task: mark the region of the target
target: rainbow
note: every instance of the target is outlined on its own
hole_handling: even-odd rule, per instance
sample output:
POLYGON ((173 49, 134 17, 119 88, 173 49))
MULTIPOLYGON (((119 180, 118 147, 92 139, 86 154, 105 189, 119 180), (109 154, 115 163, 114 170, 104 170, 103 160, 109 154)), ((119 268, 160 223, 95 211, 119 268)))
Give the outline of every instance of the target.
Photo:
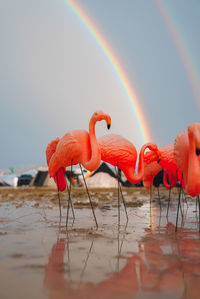
POLYGON ((178 27, 173 20, 173 19, 170 15, 169 10, 166 6, 163 1, 157 0, 155 0, 155 1, 167 27, 173 41, 178 52, 185 70, 187 76, 191 86, 195 101, 200 112, 200 80, 198 76, 197 72, 195 69, 195 65, 190 57, 190 55, 185 42, 183 38, 181 37, 180 30, 177 29, 178 27))
POLYGON ((108 44, 105 39, 89 17, 87 15, 79 5, 72 0, 64 0, 66 4, 70 7, 75 14, 81 21, 85 25, 89 32, 93 37, 104 53, 110 63, 116 74, 122 86, 132 108, 134 115, 136 118, 141 134, 143 141, 146 142, 151 140, 151 138, 145 117, 139 104, 139 101, 135 93, 132 88, 127 76, 124 71, 116 57, 108 44))

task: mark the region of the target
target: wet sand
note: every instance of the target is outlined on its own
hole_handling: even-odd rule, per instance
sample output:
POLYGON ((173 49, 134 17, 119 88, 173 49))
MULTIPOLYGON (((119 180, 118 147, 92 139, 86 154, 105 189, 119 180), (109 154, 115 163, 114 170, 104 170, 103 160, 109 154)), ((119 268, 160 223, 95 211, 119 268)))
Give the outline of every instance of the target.
POLYGON ((26 187, 14 189, 0 188, 0 279, 1 283, 0 294, 0 299, 13 298, 79 298, 171 298, 199 298, 200 286, 200 241, 198 229, 198 217, 195 200, 188 198, 186 203, 182 203, 183 220, 180 212, 178 234, 174 231, 177 203, 177 190, 173 188, 168 220, 166 216, 168 193, 164 188, 159 189, 162 209, 160 210, 157 188, 153 189, 151 208, 149 201, 149 191, 142 188, 124 188, 123 193, 126 201, 129 220, 127 224, 123 204, 120 208, 120 226, 118 226, 118 216, 117 189, 90 189, 99 226, 97 230, 96 227, 85 189, 75 188, 71 189, 76 218, 74 222, 70 211, 68 230, 65 225, 67 202, 67 193, 61 194, 62 210, 62 217, 60 222, 57 193, 55 189, 26 187))

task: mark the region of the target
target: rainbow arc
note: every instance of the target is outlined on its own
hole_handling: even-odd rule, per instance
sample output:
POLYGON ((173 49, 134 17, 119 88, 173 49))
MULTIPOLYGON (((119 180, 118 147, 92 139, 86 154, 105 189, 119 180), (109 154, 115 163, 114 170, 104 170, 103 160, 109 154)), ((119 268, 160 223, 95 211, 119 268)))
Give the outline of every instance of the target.
POLYGON ((69 7, 71 8, 78 18, 86 27, 95 40, 102 50, 110 63, 118 78, 120 83, 123 88, 128 100, 131 105, 133 112, 139 126, 140 131, 142 138, 144 142, 151 141, 151 137, 148 126, 147 127, 146 119, 141 108, 139 104, 139 100, 136 95, 126 74, 116 56, 106 40, 92 21, 90 17, 86 13, 74 0, 64 0, 69 7))
POLYGON ((172 17, 169 9, 164 2, 164 1, 159 0, 155 0, 155 4, 156 3, 160 13, 169 32, 172 40, 173 41, 178 53, 185 71, 187 77, 191 87, 194 97, 194 99, 199 110, 200 112, 200 79, 195 69, 195 65, 192 60, 189 52, 187 48, 187 45, 184 40, 180 33, 180 30, 178 30, 178 26, 175 23, 172 17))

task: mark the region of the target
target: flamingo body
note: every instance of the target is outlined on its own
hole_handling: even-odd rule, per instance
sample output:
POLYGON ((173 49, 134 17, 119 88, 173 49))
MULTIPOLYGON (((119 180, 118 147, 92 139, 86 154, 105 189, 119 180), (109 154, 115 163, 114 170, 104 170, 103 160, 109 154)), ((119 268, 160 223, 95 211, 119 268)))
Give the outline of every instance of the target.
MULTIPOLYGON (((73 161, 72 164, 75 165, 79 163, 84 164, 84 161, 88 161, 91 157, 91 147, 89 135, 87 131, 81 130, 75 130, 67 133, 63 136, 60 142, 57 147, 56 151, 56 155, 54 157, 54 161, 56 158, 56 166, 59 167, 63 167, 61 166, 67 167, 71 165, 71 161, 73 161)), ((51 175, 51 169, 53 168, 49 169, 51 175)), ((100 152, 98 149, 98 153, 100 154, 100 152)), ((97 165, 99 161, 97 161, 97 165)))
POLYGON ((110 134, 101 137, 97 140, 100 147, 101 153, 101 158, 102 160, 111 164, 114 166, 118 166, 124 173, 127 179, 131 182, 135 184, 141 181, 144 171, 144 165, 143 158, 145 149, 148 148, 155 151, 158 156, 158 150, 156 145, 148 143, 143 146, 140 152, 139 161, 138 173, 135 175, 135 169, 137 158, 137 152, 134 145, 129 141, 123 137, 119 135, 114 134, 110 134))
POLYGON ((98 139, 98 143, 100 147, 101 153, 101 158, 102 160, 120 168, 129 165, 135 168, 136 160, 137 156, 137 152, 133 144, 126 139, 119 135, 115 134, 110 134, 103 136, 98 139))
POLYGON ((59 168, 70 166, 71 164, 75 165, 79 163, 83 165, 87 170, 92 171, 96 169, 99 165, 101 160, 101 153, 96 139, 95 132, 95 125, 97 121, 106 120, 108 128, 110 128, 111 120, 109 115, 105 114, 101 111, 95 112, 90 120, 89 128, 89 132, 82 130, 77 130, 71 131, 65 134, 60 140, 57 145, 56 150, 51 159, 49 165, 49 173, 50 177, 54 177, 59 168))

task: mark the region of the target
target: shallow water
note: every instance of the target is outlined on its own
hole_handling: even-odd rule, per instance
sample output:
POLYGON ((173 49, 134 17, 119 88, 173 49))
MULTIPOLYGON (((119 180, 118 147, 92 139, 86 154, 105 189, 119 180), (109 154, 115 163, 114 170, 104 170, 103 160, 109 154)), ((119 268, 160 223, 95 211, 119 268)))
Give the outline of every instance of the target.
MULTIPOLYGON (((199 298, 200 286, 200 240, 198 230, 198 222, 195 201, 191 201, 182 205, 184 217, 183 222, 180 213, 178 232, 174 231, 177 201, 170 206, 169 219, 166 218, 166 201, 162 199, 162 211, 156 199, 150 206, 149 201, 145 195, 137 194, 138 200, 143 201, 143 205, 131 206, 127 208, 129 219, 127 224, 123 206, 121 206, 120 226, 118 226, 118 213, 117 204, 109 205, 108 201, 103 203, 94 210, 100 227, 96 229, 92 213, 88 206, 75 209, 76 218, 74 222, 70 213, 68 231, 65 226, 66 209, 62 208, 63 215, 60 223, 58 204, 50 202, 47 193, 39 202, 33 193, 32 198, 26 195, 26 190, 22 190, 20 196, 11 192, 6 195, 1 195, 0 208, 0 299, 13 298, 82 298, 190 298, 199 298)), ((99 196, 93 193, 93 198, 99 196)), ((112 197, 112 192, 107 192, 112 197)))

